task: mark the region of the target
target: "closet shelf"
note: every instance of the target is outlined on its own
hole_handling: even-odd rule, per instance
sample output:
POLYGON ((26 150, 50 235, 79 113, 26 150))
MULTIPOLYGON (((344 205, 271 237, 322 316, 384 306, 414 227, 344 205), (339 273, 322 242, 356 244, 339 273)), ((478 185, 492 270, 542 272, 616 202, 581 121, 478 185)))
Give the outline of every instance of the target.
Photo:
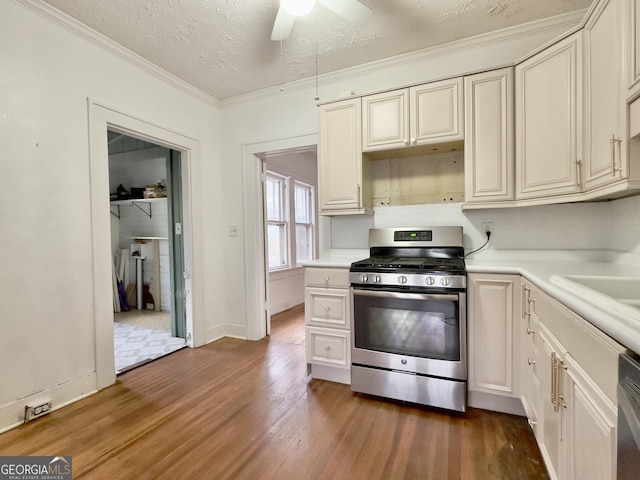
POLYGON ((150 218, 152 218, 152 204, 158 202, 166 202, 167 197, 162 197, 158 198, 134 199, 128 199, 112 201, 110 202, 111 208, 111 214, 120 219, 120 206, 123 205, 132 207, 134 206, 141 210, 150 218), (117 208, 115 213, 113 209, 114 205, 117 208))

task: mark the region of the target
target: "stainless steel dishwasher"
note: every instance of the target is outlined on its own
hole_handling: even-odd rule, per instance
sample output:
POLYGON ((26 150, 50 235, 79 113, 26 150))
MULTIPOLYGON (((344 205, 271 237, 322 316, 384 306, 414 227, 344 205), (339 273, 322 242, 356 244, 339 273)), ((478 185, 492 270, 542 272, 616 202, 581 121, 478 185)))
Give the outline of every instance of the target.
POLYGON ((640 356, 630 351, 620 355, 619 362, 619 379, 617 391, 618 399, 618 434, 617 457, 617 480, 638 480, 640 473, 640 356))

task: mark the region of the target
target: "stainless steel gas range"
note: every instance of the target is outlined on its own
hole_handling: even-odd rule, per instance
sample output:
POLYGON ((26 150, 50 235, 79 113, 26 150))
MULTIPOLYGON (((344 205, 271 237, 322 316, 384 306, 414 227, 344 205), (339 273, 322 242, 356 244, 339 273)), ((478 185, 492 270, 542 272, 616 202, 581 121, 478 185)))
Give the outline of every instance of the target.
POLYGON ((352 391, 463 412, 466 411, 467 370, 466 339, 466 275, 461 227, 418 227, 414 228, 371 229, 369 235, 370 258, 352 264, 350 270, 353 301, 351 358, 352 391))

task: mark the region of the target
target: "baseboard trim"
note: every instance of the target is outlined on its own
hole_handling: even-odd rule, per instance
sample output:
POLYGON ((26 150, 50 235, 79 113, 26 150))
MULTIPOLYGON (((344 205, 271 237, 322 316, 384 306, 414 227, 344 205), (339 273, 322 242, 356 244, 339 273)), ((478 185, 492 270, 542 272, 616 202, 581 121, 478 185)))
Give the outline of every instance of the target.
POLYGON ((493 411, 511 414, 526 417, 526 414, 520 398, 508 397, 476 391, 468 391, 467 402, 470 407, 493 411))
POLYGON ((52 402, 52 411, 59 409, 92 394, 97 392, 97 380, 95 371, 91 373, 64 383, 18 399, 0 407, 0 433, 14 428, 24 423, 25 406, 44 403, 48 401, 52 402))

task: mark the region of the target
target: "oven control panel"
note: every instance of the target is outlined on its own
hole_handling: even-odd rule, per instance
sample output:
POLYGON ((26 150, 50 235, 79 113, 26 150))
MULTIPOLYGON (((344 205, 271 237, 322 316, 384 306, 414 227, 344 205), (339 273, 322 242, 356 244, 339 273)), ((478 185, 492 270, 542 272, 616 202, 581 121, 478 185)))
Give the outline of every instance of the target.
POLYGON ((388 286, 434 288, 457 289, 466 289, 466 275, 429 275, 404 273, 368 273, 350 272, 350 282, 352 286, 361 285, 388 286))
POLYGON ((433 234, 432 230, 418 230, 420 231, 412 230, 404 230, 400 231, 394 231, 394 241, 410 242, 415 241, 433 241, 433 234))

